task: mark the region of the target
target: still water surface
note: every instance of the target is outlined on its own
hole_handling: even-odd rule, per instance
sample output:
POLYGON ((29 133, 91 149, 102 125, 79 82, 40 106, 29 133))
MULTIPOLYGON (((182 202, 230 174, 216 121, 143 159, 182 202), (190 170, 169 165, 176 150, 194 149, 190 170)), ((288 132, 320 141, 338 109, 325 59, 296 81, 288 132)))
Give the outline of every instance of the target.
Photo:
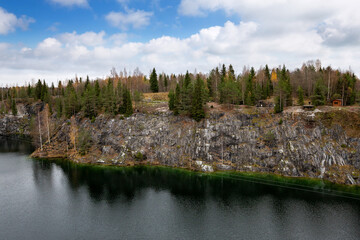
POLYGON ((258 184, 239 180, 215 177, 164 168, 143 167, 135 168, 104 168, 74 165, 67 162, 52 162, 28 159, 28 155, 32 150, 30 146, 24 143, 0 139, 0 239, 356 239, 360 239, 360 201, 352 199, 258 184))

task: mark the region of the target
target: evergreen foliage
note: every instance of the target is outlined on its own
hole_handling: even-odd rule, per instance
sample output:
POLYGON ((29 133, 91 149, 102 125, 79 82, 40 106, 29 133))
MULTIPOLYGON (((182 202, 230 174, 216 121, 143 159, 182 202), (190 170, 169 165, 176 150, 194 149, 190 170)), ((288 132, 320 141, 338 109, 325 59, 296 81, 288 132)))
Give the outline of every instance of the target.
POLYGON ((303 106, 304 104, 304 92, 302 88, 301 87, 300 85, 297 90, 298 100, 298 105, 303 106))
POLYGON ((153 70, 150 76, 150 87, 151 91, 155 93, 155 92, 159 92, 159 89, 157 76, 155 68, 153 68, 153 70))
POLYGON ((197 75, 195 84, 194 89, 194 91, 192 103, 191 116, 194 120, 199 121, 205 117, 205 113, 203 105, 204 99, 204 93, 203 91, 204 87, 203 80, 199 77, 201 76, 197 75))

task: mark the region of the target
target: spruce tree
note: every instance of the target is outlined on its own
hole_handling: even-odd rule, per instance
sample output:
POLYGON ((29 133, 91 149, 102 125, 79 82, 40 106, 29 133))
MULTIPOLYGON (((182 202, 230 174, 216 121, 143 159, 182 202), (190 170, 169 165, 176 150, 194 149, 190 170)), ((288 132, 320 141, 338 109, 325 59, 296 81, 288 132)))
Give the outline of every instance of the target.
POLYGON ((131 97, 130 91, 126 88, 124 88, 123 91, 123 95, 122 104, 119 110, 119 112, 125 115, 125 116, 129 116, 133 114, 132 102, 131 97))
POLYGON ((203 93, 203 83, 201 77, 200 79, 200 75, 197 75, 197 76, 194 88, 193 100, 192 103, 191 116, 194 120, 199 121, 205 117, 205 113, 203 105, 204 98, 203 93))
POLYGON ((15 99, 12 99, 11 104, 12 115, 13 114, 15 117, 17 114, 17 108, 15 99))
POLYGON ((173 111, 175 108, 175 94, 173 90, 170 90, 168 96, 169 100, 168 107, 169 105, 169 110, 173 111))
POLYGON ((166 75, 164 75, 164 87, 166 92, 168 88, 168 78, 170 78, 166 75))
POLYGON ((155 68, 153 68, 153 70, 150 76, 150 87, 151 91, 155 93, 159 91, 158 82, 157 76, 155 68))
POLYGON ((187 71, 185 75, 184 84, 184 89, 188 87, 189 87, 189 86, 191 82, 191 80, 189 72, 187 71))
POLYGON ((85 117, 87 117, 91 119, 94 117, 96 117, 96 112, 94 107, 95 105, 95 93, 93 87, 90 86, 92 85, 88 85, 84 93, 83 99, 82 108, 84 112, 85 117))
POLYGON ((180 85, 178 84, 177 83, 176 87, 174 99, 174 115, 178 115, 179 114, 179 110, 181 106, 181 102, 180 97, 181 99, 181 94, 180 85))
POLYGON ((39 79, 35 87, 34 97, 36 100, 41 99, 42 88, 42 84, 40 79, 39 79))
POLYGON ((246 82, 245 97, 245 104, 249 105, 253 105, 255 101, 255 96, 253 87, 253 83, 255 76, 255 72, 253 66, 250 71, 250 73, 248 77, 246 82))
POLYGON ((304 92, 301 86, 299 86, 297 90, 298 100, 298 105, 303 106, 304 104, 304 92))

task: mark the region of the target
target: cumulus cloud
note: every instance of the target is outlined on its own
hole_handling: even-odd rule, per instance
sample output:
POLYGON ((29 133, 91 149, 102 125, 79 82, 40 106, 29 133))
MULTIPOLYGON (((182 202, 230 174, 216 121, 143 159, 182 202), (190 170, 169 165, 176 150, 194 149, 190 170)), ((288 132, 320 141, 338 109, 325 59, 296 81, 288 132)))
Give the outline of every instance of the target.
POLYGON ((78 6, 81 7, 88 7, 89 5, 87 0, 48 0, 51 2, 55 4, 56 4, 66 7, 78 6))
POLYGON ((356 74, 360 74, 360 68, 353 63, 360 61, 360 44, 348 48, 344 47, 339 51, 335 50, 330 44, 326 44, 323 36, 319 34, 318 29, 309 29, 305 31, 293 31, 286 34, 268 35, 272 37, 264 37, 264 32, 261 23, 254 21, 242 21, 238 23, 228 21, 222 26, 216 26, 205 28, 186 38, 178 38, 167 36, 153 39, 147 42, 128 42, 126 34, 121 33, 106 35, 105 31, 80 33, 74 32, 61 34, 41 41, 35 48, 11 46, 5 43, 0 43, 0 83, 21 83, 39 78, 54 81, 72 78, 77 74, 79 76, 104 77, 109 74, 112 67, 119 69, 126 67, 130 71, 138 67, 147 75, 154 66, 159 72, 164 71, 168 73, 183 73, 187 70, 191 71, 206 72, 221 63, 232 64, 237 71, 241 71, 244 65, 258 67, 267 64, 271 67, 277 67, 283 64, 290 68, 300 67, 302 63, 310 59, 320 58, 324 66, 330 65, 346 69, 351 65, 356 74))
POLYGON ((32 18, 25 16, 17 17, 13 14, 8 12, 4 9, 0 7, 0 34, 5 35, 11 32, 15 31, 16 28, 20 28, 24 30, 26 30, 31 23, 35 22, 36 21, 32 18))
POLYGON ((149 25, 150 21, 150 17, 154 14, 152 12, 148 12, 141 10, 136 10, 126 9, 126 12, 111 12, 105 16, 106 20, 113 26, 119 28, 123 30, 127 30, 130 27, 136 28, 140 28, 149 25))
POLYGON ((336 46, 354 45, 359 44, 360 38, 360 16, 357 11, 360 7, 360 2, 356 0, 349 0, 341 2, 335 0, 321 1, 304 0, 300 1, 296 0, 269 0, 265 1, 259 0, 216 0, 212 1, 202 0, 182 0, 178 10, 181 15, 202 17, 212 12, 219 11, 224 11, 229 15, 239 15, 244 22, 253 21, 259 25, 259 35, 266 37, 276 37, 282 34, 291 34, 295 33, 308 35, 311 32, 315 30, 323 40, 325 44, 336 46))
POLYGON ((59 40, 66 45, 83 45, 87 47, 92 47, 101 45, 105 43, 104 38, 105 34, 104 30, 98 33, 92 32, 86 32, 82 34, 77 34, 75 30, 74 32, 70 33, 64 33, 58 36, 59 40))

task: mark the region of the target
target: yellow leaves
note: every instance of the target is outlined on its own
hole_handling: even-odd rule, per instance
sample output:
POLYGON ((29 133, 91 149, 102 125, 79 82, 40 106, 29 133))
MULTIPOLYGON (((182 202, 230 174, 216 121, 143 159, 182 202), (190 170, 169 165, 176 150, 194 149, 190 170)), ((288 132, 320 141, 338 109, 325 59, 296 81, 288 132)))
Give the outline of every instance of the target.
POLYGON ((274 68, 271 73, 271 81, 273 82, 277 82, 277 74, 274 68))

